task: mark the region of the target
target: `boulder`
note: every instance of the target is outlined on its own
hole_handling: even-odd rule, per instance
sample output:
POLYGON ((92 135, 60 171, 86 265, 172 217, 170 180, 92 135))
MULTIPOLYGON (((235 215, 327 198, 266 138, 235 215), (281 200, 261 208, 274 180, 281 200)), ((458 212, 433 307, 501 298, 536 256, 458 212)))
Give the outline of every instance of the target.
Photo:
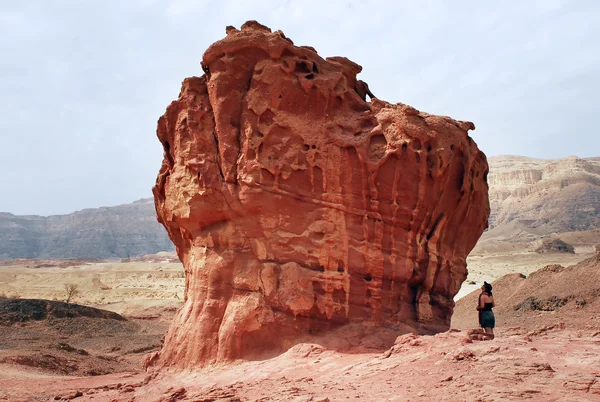
POLYGON ((575 250, 573 246, 557 238, 552 239, 544 239, 539 247, 535 251, 538 253, 549 253, 553 252, 562 253, 569 253, 574 254, 575 250))
POLYGON ((348 323, 387 327, 409 326, 421 334, 448 330, 456 294, 467 275, 465 259, 487 225, 489 211, 486 158, 467 133, 474 124, 421 112, 403 103, 391 104, 378 99, 364 100, 367 86, 356 79, 362 67, 344 57, 321 58, 312 47, 296 46, 280 31, 275 32, 251 20, 238 29, 228 26, 226 38, 211 45, 202 57, 203 76, 184 79, 179 97, 159 120, 157 134, 164 148, 164 159, 153 191, 159 221, 166 227, 186 271, 185 302, 166 335, 163 349, 147 359, 146 365, 192 368, 215 362, 260 358, 285 351, 296 343, 348 323))

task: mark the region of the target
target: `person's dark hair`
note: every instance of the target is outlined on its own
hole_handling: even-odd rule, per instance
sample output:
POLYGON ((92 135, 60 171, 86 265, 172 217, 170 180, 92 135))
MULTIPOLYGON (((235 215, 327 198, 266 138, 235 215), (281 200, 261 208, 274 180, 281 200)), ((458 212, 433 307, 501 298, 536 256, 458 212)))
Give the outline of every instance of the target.
POLYGON ((484 285, 485 292, 491 296, 492 296, 492 285, 486 282, 485 281, 483 287, 484 285))

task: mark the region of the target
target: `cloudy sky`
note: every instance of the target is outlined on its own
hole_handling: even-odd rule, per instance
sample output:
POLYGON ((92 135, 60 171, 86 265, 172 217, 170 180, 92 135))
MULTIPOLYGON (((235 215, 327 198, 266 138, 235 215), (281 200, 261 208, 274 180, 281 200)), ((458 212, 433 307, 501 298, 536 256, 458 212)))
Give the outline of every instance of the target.
POLYGON ((596 121, 600 92, 600 2, 592 0, 436 1, 306 1, 96 0, 0 0, 0 135, 1 140, 0 210, 17 214, 62 214, 85 208, 116 205, 149 196, 162 159, 162 149, 155 135, 156 121, 171 101, 177 97, 183 77, 202 74, 199 63, 206 47, 225 36, 225 25, 239 26, 246 20, 255 19, 275 30, 280 28, 298 45, 313 45, 323 57, 343 55, 364 66, 360 78, 368 82, 375 95, 390 102, 403 102, 428 112, 475 122, 477 129, 471 134, 486 155, 513 154, 544 158, 600 156, 600 138, 596 121))

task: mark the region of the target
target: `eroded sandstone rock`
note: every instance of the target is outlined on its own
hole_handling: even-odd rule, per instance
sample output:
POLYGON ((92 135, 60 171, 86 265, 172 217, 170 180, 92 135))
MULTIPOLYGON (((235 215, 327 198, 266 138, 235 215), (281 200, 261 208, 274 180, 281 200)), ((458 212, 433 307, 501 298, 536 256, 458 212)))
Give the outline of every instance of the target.
POLYGON ((405 324, 425 333, 449 328, 454 298, 467 274, 465 258, 485 228, 489 214, 486 158, 467 134, 474 124, 426 114, 401 103, 393 105, 377 99, 365 103, 364 88, 356 78, 362 67, 341 56, 323 59, 311 47, 298 47, 282 34, 252 21, 238 29, 227 27, 227 37, 209 47, 203 57, 204 76, 185 79, 179 97, 159 120, 157 134, 166 152, 154 191, 158 219, 166 227, 186 270, 186 300, 166 336, 163 350, 149 359, 148 365, 192 367, 208 363, 280 352, 302 339, 352 321, 377 326, 405 324))

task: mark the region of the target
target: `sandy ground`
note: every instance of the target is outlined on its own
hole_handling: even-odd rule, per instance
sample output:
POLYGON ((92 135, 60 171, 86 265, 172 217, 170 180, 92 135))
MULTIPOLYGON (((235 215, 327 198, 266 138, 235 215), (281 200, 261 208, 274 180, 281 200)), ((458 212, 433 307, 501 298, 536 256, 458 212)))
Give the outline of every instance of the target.
MULTIPOLYGON (((136 314, 144 310, 182 302, 185 285, 184 271, 181 264, 167 261, 97 262, 83 263, 68 267, 47 266, 58 265, 61 261, 49 261, 21 260, 12 265, 7 260, 0 267, 0 294, 8 297, 35 298, 54 300, 65 300, 64 284, 76 284, 80 291, 75 302, 109 310, 122 314, 136 314)), ((577 254, 550 253, 546 254, 517 250, 511 252, 474 254, 467 258, 469 274, 455 300, 459 299, 481 286, 484 280, 490 282, 508 273, 521 273, 527 275, 531 272, 550 264, 572 265, 593 255, 593 247, 579 249, 577 254)))
POLYGON ((184 272, 181 263, 175 263, 165 258, 165 261, 100 262, 80 263, 74 266, 60 267, 61 261, 20 260, 14 265, 10 265, 10 261, 4 261, 0 269, 0 295, 15 298, 34 298, 64 301, 66 296, 64 284, 77 284, 79 292, 73 301, 77 303, 130 315, 142 312, 146 309, 178 304, 182 302, 185 286, 184 272))

